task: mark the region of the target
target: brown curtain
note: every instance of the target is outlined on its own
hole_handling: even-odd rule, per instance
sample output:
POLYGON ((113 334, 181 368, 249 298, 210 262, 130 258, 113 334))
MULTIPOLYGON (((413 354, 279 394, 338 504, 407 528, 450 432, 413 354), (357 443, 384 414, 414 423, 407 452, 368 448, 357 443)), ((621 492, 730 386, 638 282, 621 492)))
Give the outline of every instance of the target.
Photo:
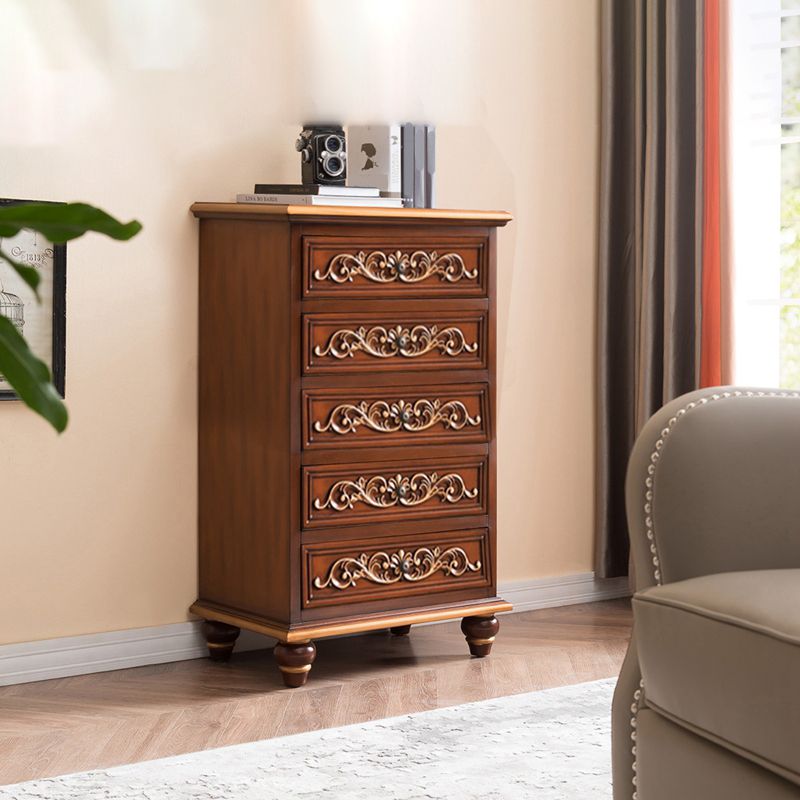
POLYGON ((614 578, 628 573, 628 543, 624 498, 624 480, 628 457, 637 433, 649 416, 667 401, 698 386, 702 250, 703 102, 703 0, 601 0, 601 135, 597 377, 598 383, 597 422, 596 575, 614 578))

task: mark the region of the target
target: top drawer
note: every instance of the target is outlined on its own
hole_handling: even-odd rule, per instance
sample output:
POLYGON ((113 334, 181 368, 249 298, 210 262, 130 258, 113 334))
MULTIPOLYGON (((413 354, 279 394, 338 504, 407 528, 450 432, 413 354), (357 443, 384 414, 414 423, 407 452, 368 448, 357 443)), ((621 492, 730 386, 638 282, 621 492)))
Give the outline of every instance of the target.
POLYGON ((375 237, 305 235, 302 239, 303 297, 403 298, 408 297, 485 297, 487 292, 488 258, 488 238, 472 236, 411 236, 398 233, 387 233, 375 237))

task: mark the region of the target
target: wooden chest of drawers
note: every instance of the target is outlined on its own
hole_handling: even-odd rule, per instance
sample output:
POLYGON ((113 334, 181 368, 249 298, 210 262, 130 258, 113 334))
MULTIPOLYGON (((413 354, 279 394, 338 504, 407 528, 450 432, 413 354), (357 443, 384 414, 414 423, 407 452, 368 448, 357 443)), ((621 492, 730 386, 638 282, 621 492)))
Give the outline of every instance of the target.
POLYGON ((494 614, 511 606, 496 596, 495 461, 495 235, 510 218, 506 213, 196 203, 191 209, 200 220, 199 373, 199 598, 191 610, 202 617, 211 657, 228 658, 242 626, 278 638, 275 655, 287 686, 304 684, 316 654, 312 639, 379 628, 403 635, 413 623, 460 617, 473 656, 487 655, 499 626, 494 614))

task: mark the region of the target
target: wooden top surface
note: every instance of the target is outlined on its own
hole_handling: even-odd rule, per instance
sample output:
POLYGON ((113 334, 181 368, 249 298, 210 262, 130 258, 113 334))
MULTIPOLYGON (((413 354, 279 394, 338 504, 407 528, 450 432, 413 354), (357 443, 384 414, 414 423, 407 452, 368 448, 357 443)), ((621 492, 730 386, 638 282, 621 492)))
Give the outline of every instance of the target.
POLYGON ((222 202, 196 202, 191 207, 192 213, 198 218, 274 219, 302 222, 336 219, 350 220, 377 219, 446 223, 477 224, 502 226, 508 223, 513 217, 506 211, 493 211, 446 209, 398 208, 339 206, 288 205, 222 202))

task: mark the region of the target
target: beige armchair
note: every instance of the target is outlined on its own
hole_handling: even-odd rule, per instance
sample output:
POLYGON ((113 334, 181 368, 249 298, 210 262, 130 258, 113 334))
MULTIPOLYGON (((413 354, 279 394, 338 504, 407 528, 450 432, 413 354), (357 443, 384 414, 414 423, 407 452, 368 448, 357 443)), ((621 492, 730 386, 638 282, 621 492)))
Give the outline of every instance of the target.
POLYGON ((634 633, 616 689, 613 711, 614 800, 780 800, 800 797, 800 393, 725 387, 694 392, 674 400, 653 416, 638 438, 629 463, 626 494, 635 578, 634 633))

